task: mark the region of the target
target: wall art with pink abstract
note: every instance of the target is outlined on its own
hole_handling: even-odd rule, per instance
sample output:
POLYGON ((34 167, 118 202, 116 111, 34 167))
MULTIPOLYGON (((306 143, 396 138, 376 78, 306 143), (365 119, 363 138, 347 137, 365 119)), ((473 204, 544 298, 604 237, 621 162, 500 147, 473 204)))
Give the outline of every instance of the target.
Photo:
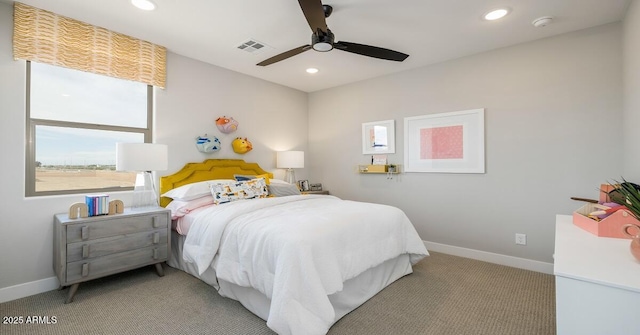
POLYGON ((484 109, 475 109, 473 110, 434 114, 405 118, 405 172, 477 173, 485 173, 484 150, 484 109))

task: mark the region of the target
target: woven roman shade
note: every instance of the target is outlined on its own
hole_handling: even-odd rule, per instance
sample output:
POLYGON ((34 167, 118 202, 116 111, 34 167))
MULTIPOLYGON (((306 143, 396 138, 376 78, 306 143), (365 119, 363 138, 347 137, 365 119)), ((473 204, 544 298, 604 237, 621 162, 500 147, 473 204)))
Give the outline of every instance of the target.
POLYGON ((14 58, 33 61, 135 81, 163 88, 166 86, 166 48, 105 29, 88 24, 20 3, 14 2, 14 23, 13 46, 14 58))

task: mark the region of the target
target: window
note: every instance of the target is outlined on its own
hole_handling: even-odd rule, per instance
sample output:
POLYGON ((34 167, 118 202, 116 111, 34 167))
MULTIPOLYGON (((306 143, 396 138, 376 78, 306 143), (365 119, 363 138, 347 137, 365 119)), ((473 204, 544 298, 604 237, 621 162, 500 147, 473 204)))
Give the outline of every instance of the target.
POLYGON ((116 142, 151 142, 152 106, 153 87, 149 85, 81 71, 28 61, 27 66, 27 105, 26 196, 99 192, 132 189, 135 181, 135 173, 115 172, 116 142))

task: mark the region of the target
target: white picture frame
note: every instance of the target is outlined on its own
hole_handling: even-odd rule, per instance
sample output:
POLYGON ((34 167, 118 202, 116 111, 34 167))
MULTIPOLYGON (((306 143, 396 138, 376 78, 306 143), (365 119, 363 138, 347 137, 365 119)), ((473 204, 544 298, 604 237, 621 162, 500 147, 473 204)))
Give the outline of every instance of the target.
POLYGON ((385 121, 368 122, 362 124, 362 154, 384 154, 395 153, 395 120, 383 120, 385 121))
POLYGON ((462 173, 485 173, 485 150, 484 109, 475 109, 462 111, 424 115, 404 118, 404 172, 462 173))

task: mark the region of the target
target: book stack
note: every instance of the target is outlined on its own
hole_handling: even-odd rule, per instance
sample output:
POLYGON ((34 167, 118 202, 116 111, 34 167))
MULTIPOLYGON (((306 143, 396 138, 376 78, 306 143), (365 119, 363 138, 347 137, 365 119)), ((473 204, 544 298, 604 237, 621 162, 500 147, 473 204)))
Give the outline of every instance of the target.
POLYGON ((109 204, 108 195, 98 194, 100 195, 85 195, 85 202, 88 207, 88 216, 106 215, 109 214, 109 204))

